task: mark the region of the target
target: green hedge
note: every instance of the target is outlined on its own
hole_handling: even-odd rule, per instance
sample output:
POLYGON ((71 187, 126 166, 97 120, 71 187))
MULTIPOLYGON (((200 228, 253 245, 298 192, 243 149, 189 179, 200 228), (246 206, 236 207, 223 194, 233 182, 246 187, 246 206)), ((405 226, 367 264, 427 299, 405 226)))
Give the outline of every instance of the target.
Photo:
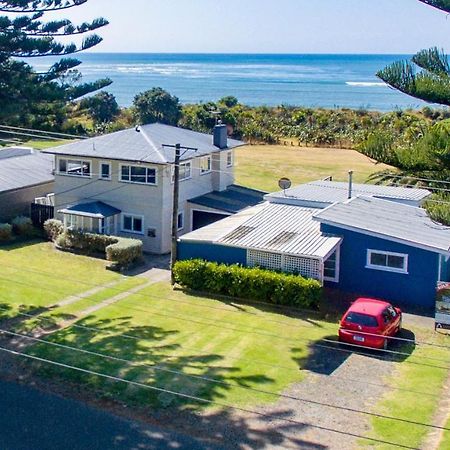
POLYGON ((95 254, 106 253, 106 259, 112 262, 118 267, 125 267, 142 259, 143 255, 143 244, 140 240, 82 232, 70 230, 67 230, 56 238, 55 242, 58 247, 66 249, 75 249, 89 255, 95 254))
POLYGON ((64 232, 64 226, 62 222, 62 221, 55 219, 47 219, 49 220, 45 221, 43 226, 46 233, 49 239, 50 240, 54 242, 58 237, 60 235, 64 232))
POLYGON ((29 217, 21 216, 17 216, 19 217, 14 218, 11 223, 12 225, 13 231, 16 235, 20 236, 29 237, 33 236, 35 232, 32 221, 29 217))
POLYGON ((301 276, 276 272, 259 268, 249 268, 236 265, 227 265, 199 260, 177 261, 173 269, 176 282, 182 286, 190 289, 217 294, 285 305, 292 305, 307 308, 318 308, 322 293, 322 287, 318 281, 301 277, 301 276))
POLYGON ((9 224, 5 223, 1 223, 0 226, 0 241, 6 242, 11 240, 12 238, 12 226, 9 224))

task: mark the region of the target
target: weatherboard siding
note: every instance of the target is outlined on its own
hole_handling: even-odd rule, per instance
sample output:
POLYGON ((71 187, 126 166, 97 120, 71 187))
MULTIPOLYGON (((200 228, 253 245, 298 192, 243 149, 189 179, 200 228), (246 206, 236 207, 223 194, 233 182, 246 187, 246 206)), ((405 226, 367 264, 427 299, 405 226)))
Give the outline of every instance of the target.
POLYGON ((434 307, 439 268, 439 255, 433 252, 379 238, 365 235, 362 231, 361 233, 342 229, 336 226, 321 224, 322 232, 342 237, 343 241, 341 248, 340 265, 340 278, 338 283, 326 283, 331 287, 336 287, 342 291, 352 293, 385 299, 397 303, 429 308, 434 307), (408 258, 408 273, 404 274, 366 268, 368 249, 407 254, 408 258))
POLYGON ((239 264, 246 265, 247 255, 247 251, 244 249, 216 244, 200 242, 179 241, 178 246, 178 260, 202 259, 208 261, 209 261, 227 264, 239 264))

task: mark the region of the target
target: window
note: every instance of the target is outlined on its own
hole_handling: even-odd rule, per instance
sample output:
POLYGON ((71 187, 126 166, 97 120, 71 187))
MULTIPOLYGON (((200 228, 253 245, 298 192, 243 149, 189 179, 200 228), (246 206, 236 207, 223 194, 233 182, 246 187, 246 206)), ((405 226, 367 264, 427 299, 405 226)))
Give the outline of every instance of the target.
POLYGON ((143 216, 128 214, 123 214, 122 217, 122 231, 127 232, 134 233, 143 234, 144 226, 143 222, 144 222, 143 216))
POLYGON ((349 312, 345 318, 345 322, 362 326, 369 327, 378 327, 378 322, 376 317, 374 316, 369 315, 361 313, 353 312, 349 312))
POLYGON ((120 172, 120 180, 125 182, 156 185, 157 183, 156 169, 144 166, 140 166, 122 165, 120 172))
MULTIPOLYGON (((191 178, 191 162, 187 162, 185 163, 181 163, 179 167, 179 180, 182 181, 191 178)), ((175 169, 173 165, 172 168, 172 184, 174 181, 175 169)))
POLYGON ((367 254, 367 263, 366 267, 372 269, 382 270, 406 274, 408 270, 408 255, 404 254, 389 252, 368 249, 367 254))
POLYGON ((337 282, 339 281, 339 248, 324 262, 324 280, 328 281, 337 282))
POLYGON ((202 174, 206 174, 211 172, 211 156, 205 156, 207 157, 202 157, 200 160, 200 173, 202 174))
POLYGON ((177 223, 177 227, 178 231, 183 229, 184 227, 184 213, 182 212, 181 211, 178 215, 177 223))
POLYGON ((233 153, 232 151, 228 151, 226 157, 227 155, 227 167, 232 167, 233 165, 233 153))
POLYGON ((105 180, 111 180, 111 164, 109 163, 100 163, 100 179, 105 180))
POLYGON ((87 177, 91 177, 91 162, 86 160, 63 159, 59 159, 58 172, 60 174, 74 176, 87 177))

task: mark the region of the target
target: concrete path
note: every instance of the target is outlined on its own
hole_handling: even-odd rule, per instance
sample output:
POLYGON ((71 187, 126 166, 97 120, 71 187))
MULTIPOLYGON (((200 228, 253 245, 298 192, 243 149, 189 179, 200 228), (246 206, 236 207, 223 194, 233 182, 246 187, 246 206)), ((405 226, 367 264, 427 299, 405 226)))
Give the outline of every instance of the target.
POLYGON ((0 407, 2 411, 0 415, 0 448, 4 450, 88 450, 127 450, 168 449, 186 450, 215 449, 220 447, 203 444, 195 439, 183 434, 158 427, 127 420, 77 401, 62 398, 56 395, 43 392, 31 387, 12 382, 0 381, 0 407))

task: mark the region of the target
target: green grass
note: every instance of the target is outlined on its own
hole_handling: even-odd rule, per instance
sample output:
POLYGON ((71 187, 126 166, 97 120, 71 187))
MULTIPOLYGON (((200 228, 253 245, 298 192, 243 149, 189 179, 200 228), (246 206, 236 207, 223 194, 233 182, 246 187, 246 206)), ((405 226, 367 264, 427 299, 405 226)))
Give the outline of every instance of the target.
MULTIPOLYGON (((450 431, 444 431, 441 442, 440 443, 439 450, 449 450, 450 448, 450 431)), ((448 429, 450 429, 450 416, 445 426, 448 429)))
POLYGON ((2 270, 0 277, 0 302, 3 308, 10 308, 10 315, 22 307, 28 309, 48 306, 71 295, 78 294, 92 289, 92 285, 101 285, 120 280, 121 275, 106 270, 106 261, 60 252, 54 249, 52 243, 33 241, 32 242, 0 247, 0 266, 2 270))
POLYGON ((29 141, 24 143, 23 145, 31 147, 38 150, 42 150, 62 145, 67 144, 71 142, 70 140, 31 140, 29 141))
POLYGON ((278 145, 252 145, 236 149, 236 164, 235 171, 237 183, 246 186, 270 192, 279 190, 278 181, 281 177, 289 177, 294 185, 325 178, 332 175, 335 181, 343 181, 347 179, 349 170, 354 170, 354 182, 365 182, 369 176, 374 172, 382 170, 389 167, 381 164, 376 165, 366 157, 353 150, 325 148, 290 147, 278 145))
MULTIPOLYGON (((308 361, 309 344, 325 336, 336 335, 336 325, 320 321, 314 322, 286 317, 280 314, 261 311, 252 306, 232 306, 217 300, 198 297, 172 290, 168 283, 160 283, 145 289, 95 313, 80 322, 90 327, 102 328, 102 332, 73 328, 64 329, 49 337, 52 341, 104 354, 130 359, 133 365, 78 353, 42 344, 36 345, 29 349, 33 354, 107 374, 225 403, 244 406, 273 402, 277 400, 276 396, 239 388, 238 385, 266 390, 278 394, 292 383, 304 379, 298 365, 308 361), (155 364, 187 374, 213 378, 223 383, 204 381, 165 371, 152 370, 145 366, 155 364), (133 336, 137 339, 127 339, 123 335, 133 336), (243 309, 249 313, 237 313, 243 309)), ((89 385, 95 390, 122 400, 130 404, 149 405, 160 407, 202 407, 194 401, 186 401, 168 394, 156 394, 151 391, 108 381, 97 377, 87 377, 76 372, 46 367, 44 372, 89 385)))
MULTIPOLYGON (((417 346, 412 353, 414 363, 406 363, 398 364, 395 373, 386 381, 393 386, 405 389, 433 394, 428 396, 397 390, 393 390, 387 393, 377 406, 377 412, 387 415, 399 417, 412 421, 428 424, 432 423, 433 417, 440 399, 439 395, 449 374, 450 358, 450 351, 439 347, 423 346, 417 346), (429 359, 421 358, 421 356, 441 359, 446 362, 433 361, 429 359), (442 366, 447 368, 443 369, 434 366, 442 366)), ((423 426, 402 422, 388 420, 380 418, 373 418, 371 437, 397 443, 414 448, 419 448, 424 439, 431 429, 423 426)), ((448 339, 429 330, 419 329, 414 329, 417 340, 449 345, 448 339)), ((392 446, 380 444, 369 446, 380 450, 393 448, 392 446)))

